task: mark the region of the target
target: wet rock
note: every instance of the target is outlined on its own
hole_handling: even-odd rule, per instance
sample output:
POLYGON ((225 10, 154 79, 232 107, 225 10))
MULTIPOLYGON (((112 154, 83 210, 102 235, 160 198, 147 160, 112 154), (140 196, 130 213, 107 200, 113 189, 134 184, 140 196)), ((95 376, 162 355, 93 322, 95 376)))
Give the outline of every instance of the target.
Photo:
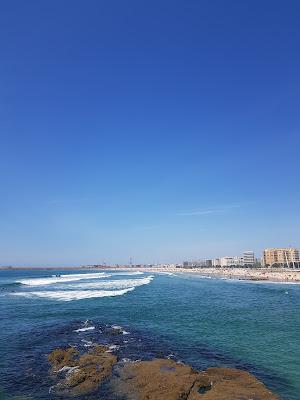
POLYGON ((79 354, 77 350, 71 347, 67 349, 56 349, 49 354, 48 357, 48 361, 50 362, 52 369, 53 372, 57 372, 63 368, 66 367, 74 367, 76 364, 76 359, 79 354))
POLYGON ((111 374, 113 365, 117 362, 117 356, 107 352, 108 348, 105 346, 97 345, 87 353, 80 356, 77 350, 70 348, 65 350, 61 349, 54 350, 48 357, 48 359, 51 365, 51 371, 56 374, 56 378, 58 378, 58 383, 50 389, 51 391, 61 396, 70 397, 88 394, 96 391, 104 380, 111 374))
POLYGON ((187 365, 179 364, 172 360, 156 359, 157 360, 129 363, 117 369, 118 376, 111 381, 111 387, 117 396, 124 397, 130 400, 157 400, 161 399, 168 400, 276 400, 279 398, 273 394, 260 382, 255 377, 248 373, 240 370, 223 368, 211 368, 206 371, 201 372, 197 372, 187 365))
POLYGON ((112 396, 107 398, 119 398, 131 400, 258 400, 278 400, 279 398, 270 391, 258 380, 251 374, 241 370, 226 368, 210 368, 201 372, 194 370, 191 366, 176 362, 170 359, 155 359, 151 361, 138 361, 132 362, 124 360, 117 364, 117 358, 112 352, 109 346, 95 345, 86 354, 81 354, 74 348, 54 350, 48 357, 51 367, 51 373, 56 381, 54 386, 49 390, 62 398, 83 396, 96 392, 104 381, 109 381, 109 386, 112 396))
POLYGON ((198 389, 202 386, 209 386, 210 382, 208 377, 202 375, 187 365, 177 363, 171 360, 159 359, 151 361, 146 361, 126 364, 123 368, 120 368, 118 372, 119 376, 112 381, 112 386, 118 396, 125 396, 129 399, 150 400, 158 399, 171 400, 197 399, 198 389))
POLYGON ((205 400, 276 400, 280 399, 268 389, 261 382, 248 372, 236 369, 226 368, 210 368, 205 371, 202 374, 208 377, 212 384, 212 389, 200 398, 205 400))
POLYGON ((113 325, 105 331, 108 331, 106 332, 113 336, 122 335, 123 333, 124 332, 122 327, 117 325, 113 325))

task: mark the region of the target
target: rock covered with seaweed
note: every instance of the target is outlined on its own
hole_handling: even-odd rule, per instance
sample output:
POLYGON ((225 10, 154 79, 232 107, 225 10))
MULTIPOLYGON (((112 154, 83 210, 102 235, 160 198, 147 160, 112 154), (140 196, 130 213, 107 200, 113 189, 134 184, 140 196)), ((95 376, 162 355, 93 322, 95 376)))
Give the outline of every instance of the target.
POLYGON ((55 395, 66 397, 74 397, 86 395, 96 392, 105 381, 115 398, 134 400, 202 400, 278 400, 279 398, 264 386, 261 382, 248 372, 231 368, 209 368, 204 371, 197 371, 190 366, 170 359, 155 359, 148 361, 118 361, 109 346, 95 345, 88 352, 81 354, 75 349, 71 347, 66 349, 55 349, 47 356, 51 367, 50 372, 55 382, 50 391, 55 395))
POLYGON ((67 396, 75 396, 92 393, 97 390, 104 380, 111 375, 113 365, 117 362, 117 357, 110 352, 106 346, 97 345, 81 356, 75 348, 61 349, 56 349, 51 353, 49 354, 48 359, 51 365, 51 373, 55 376, 57 383, 52 387, 52 391, 56 394, 67 396))

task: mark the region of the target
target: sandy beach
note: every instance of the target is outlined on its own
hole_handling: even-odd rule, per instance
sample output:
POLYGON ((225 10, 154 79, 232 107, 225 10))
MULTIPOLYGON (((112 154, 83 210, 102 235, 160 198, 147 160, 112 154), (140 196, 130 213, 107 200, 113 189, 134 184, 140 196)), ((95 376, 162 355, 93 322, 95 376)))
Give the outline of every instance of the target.
POLYGON ((235 279, 253 281, 264 281, 288 283, 300 283, 300 269, 256 268, 258 269, 246 268, 178 268, 169 266, 165 267, 155 268, 157 267, 145 268, 142 267, 138 268, 133 267, 129 269, 140 271, 174 274, 196 274, 204 276, 209 276, 219 278, 235 279))
POLYGON ((31 267, 1 267, 0 270, 43 270, 47 271, 56 270, 83 270, 87 271, 108 270, 126 270, 141 271, 151 273, 174 274, 195 274, 208 277, 253 281, 265 281, 277 283, 295 283, 300 284, 300 269, 274 268, 193 268, 183 268, 173 266, 158 267, 136 267, 120 266, 118 267, 114 266, 92 267, 83 266, 69 267, 41 267, 37 268, 31 267))

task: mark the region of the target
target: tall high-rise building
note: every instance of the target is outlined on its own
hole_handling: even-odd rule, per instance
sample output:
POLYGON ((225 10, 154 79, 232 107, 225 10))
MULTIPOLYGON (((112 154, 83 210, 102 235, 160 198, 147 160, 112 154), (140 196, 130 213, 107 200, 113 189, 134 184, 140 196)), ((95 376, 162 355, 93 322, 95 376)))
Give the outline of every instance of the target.
POLYGON ((273 248, 269 249, 265 249, 264 252, 263 258, 264 262, 264 266, 268 266, 270 267, 274 265, 287 266, 294 267, 299 266, 300 259, 299 258, 299 250, 295 248, 273 248))
POLYGON ((243 253, 244 265, 245 267, 250 266, 254 266, 255 262, 255 258, 254 253, 253 251, 244 251, 243 253))

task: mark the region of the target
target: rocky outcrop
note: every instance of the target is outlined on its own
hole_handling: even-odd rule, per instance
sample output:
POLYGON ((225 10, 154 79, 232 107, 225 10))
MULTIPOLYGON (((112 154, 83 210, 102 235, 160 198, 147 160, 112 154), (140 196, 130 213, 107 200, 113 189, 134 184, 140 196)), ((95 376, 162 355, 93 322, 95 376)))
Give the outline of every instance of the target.
POLYGON ((167 359, 155 359, 151 361, 125 362, 117 363, 117 357, 111 353, 109 347, 97 345, 88 352, 82 355, 74 348, 58 349, 49 354, 48 359, 51 365, 51 373, 57 382, 51 389, 54 393, 64 398, 85 395, 95 392, 107 378, 110 378, 109 386, 114 398, 119 398, 131 400, 244 400, 279 400, 277 396, 273 394, 259 381, 253 375, 241 370, 226 368, 210 368, 205 371, 200 372, 187 365, 167 359), (113 377, 111 371, 115 365, 113 377))
POLYGON ((79 354, 77 350, 72 347, 71 347, 67 349, 56 349, 49 354, 48 356, 48 360, 50 363, 52 368, 52 372, 57 372, 63 368, 68 367, 74 367, 76 364, 79 354))
POLYGON ((192 399, 192 396, 197 394, 197 390, 201 387, 209 387, 210 383, 209 378, 200 376, 202 375, 187 365, 179 364, 171 360, 159 359, 151 361, 146 361, 126 364, 118 370, 118 377, 112 381, 112 386, 118 396, 125 396, 129 399, 137 399, 141 400, 160 399, 169 400, 178 399, 182 400, 187 399, 192 399))
POLYGON ((171 360, 167 360, 157 359, 157 360, 132 363, 127 364, 118 370, 118 377, 113 379, 111 383, 113 389, 118 396, 123 396, 130 400, 138 399, 141 400, 157 400, 161 399, 168 400, 276 400, 279 398, 273 394, 260 382, 252 375, 244 371, 234 369, 220 368, 211 368, 203 372, 197 372, 187 365, 177 363, 171 360))
POLYGON ((70 348, 65 350, 61 349, 57 349, 48 355, 48 359, 51 365, 51 373, 57 375, 58 383, 51 390, 60 396, 69 397, 92 393, 97 390, 103 381, 111 374, 113 365, 117 362, 117 357, 109 352, 107 352, 108 348, 104 346, 97 345, 87 353, 80 356, 77 350, 70 348))
POLYGON ((212 387, 211 391, 206 394, 206 397, 202 396, 201 398, 207 400, 273 400, 277 400, 280 398, 275 395, 250 373, 241 370, 228 368, 209 368, 201 374, 206 376, 211 382, 212 387))

